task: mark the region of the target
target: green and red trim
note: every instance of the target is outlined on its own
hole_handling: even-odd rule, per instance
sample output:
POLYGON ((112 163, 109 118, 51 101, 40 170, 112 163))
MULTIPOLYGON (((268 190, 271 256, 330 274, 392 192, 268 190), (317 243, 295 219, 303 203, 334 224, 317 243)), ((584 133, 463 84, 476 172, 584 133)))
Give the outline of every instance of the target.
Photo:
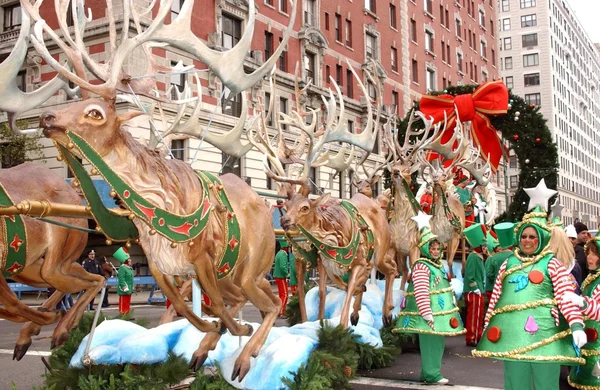
MULTIPOLYGON (((447 198, 445 194, 445 191, 441 191, 442 204, 444 213, 446 217, 450 222, 452 226, 460 231, 462 228, 461 222, 459 218, 453 213, 449 206, 447 198)), ((436 216, 435 215, 435 211, 436 209, 434 206, 432 209, 432 215, 436 216)))
POLYGON ((420 204, 415 197, 411 190, 409 185, 406 180, 402 177, 401 184, 402 182, 402 187, 404 190, 406 194, 415 215, 417 215, 419 211, 422 211, 420 204))
MULTIPOLYGON (((9 278, 22 272, 26 265, 27 251, 27 238, 26 231, 22 215, 11 215, 9 216, 0 216, 0 223, 5 234, 2 238, 4 241, 4 249, 0 256, 0 264, 4 264, 2 271, 4 277, 9 278)), ((14 206, 15 205, 2 184, 0 182, 0 207, 14 206)))

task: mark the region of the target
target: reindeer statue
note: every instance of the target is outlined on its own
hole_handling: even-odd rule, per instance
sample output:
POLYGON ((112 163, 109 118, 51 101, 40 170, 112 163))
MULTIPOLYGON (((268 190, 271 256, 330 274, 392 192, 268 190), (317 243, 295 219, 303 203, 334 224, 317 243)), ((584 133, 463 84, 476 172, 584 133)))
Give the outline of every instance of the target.
MULTIPOLYGON (((331 159, 324 149, 326 145, 335 142, 345 142, 369 152, 373 149, 380 112, 374 124, 370 104, 368 106, 368 122, 362 134, 349 133, 346 126, 344 103, 339 87, 332 78, 340 105, 340 111, 338 117, 336 99, 331 91, 329 100, 324 98, 326 113, 323 129, 317 129, 316 111, 312 109, 310 125, 306 123, 300 110, 293 112, 291 116, 281 114, 281 123, 300 129, 306 142, 306 151, 299 177, 294 178, 287 172, 279 156, 283 156, 281 132, 278 147, 273 146, 269 136, 264 115, 256 119, 249 139, 265 157, 265 169, 270 178, 280 183, 288 199, 285 203, 286 214, 281 218, 281 226, 288 233, 297 230, 308 241, 300 244, 290 239, 300 255, 296 262, 298 275, 304 275, 307 261, 314 258, 319 274, 319 319, 324 317, 327 275, 347 293, 340 320, 342 326, 347 327, 352 295, 356 296, 350 320, 352 324, 357 324, 362 295, 371 268, 370 259, 374 253, 376 267, 386 276, 386 285, 383 312, 384 322, 389 323, 391 319, 393 280, 397 272, 395 264, 389 253, 390 243, 389 229, 385 214, 376 202, 362 194, 357 194, 349 201, 332 200, 328 193, 315 199, 309 198, 311 185, 307 174, 312 166, 334 161, 346 161, 346 167, 351 163, 351 159, 345 159, 346 148, 342 147, 336 156, 331 159), (342 280, 342 276, 349 272, 350 276, 347 284, 342 280)), ((306 320, 303 285, 299 283, 298 292, 302 321, 306 320)), ((364 85, 350 66, 355 77, 367 97, 364 85)), ((343 169, 343 164, 337 163, 335 169, 343 169)), ((373 77, 367 72, 368 79, 375 84, 373 77)))
MULTIPOLYGON (((83 251, 87 241, 87 232, 47 223, 34 218, 25 216, 0 216, 0 262, 3 272, 0 282, 0 302, 4 306, 0 311, 0 317, 15 322, 28 322, 23 327, 18 338, 14 351, 13 359, 19 360, 24 356, 32 341, 31 336, 39 334, 42 325, 48 325, 60 320, 53 334, 51 347, 61 345, 67 338, 68 332, 74 328, 83 314, 88 303, 103 286, 105 281, 102 276, 89 274, 76 262, 83 251), (9 288, 5 278, 9 278, 24 284, 37 287, 53 287, 58 290, 35 311, 23 304, 9 288), (76 293, 85 289, 85 292, 67 314, 53 310, 65 293, 76 293)), ((12 168, 0 170, 0 195, 2 199, 2 207, 15 207, 20 210, 26 210, 28 206, 25 200, 81 205, 81 200, 77 193, 62 179, 48 169, 31 163, 25 163, 12 168)), ((87 228, 87 220, 78 218, 55 218, 59 222, 69 224, 82 229, 87 228)))
MULTIPOLYGON (((86 91, 98 94, 102 98, 85 100, 71 104, 68 108, 43 114, 39 121, 45 135, 89 161, 113 188, 114 194, 128 211, 139 232, 139 242, 148 259, 149 268, 157 283, 179 312, 201 331, 209 332, 193 355, 190 365, 197 369, 203 364, 210 350, 214 349, 225 328, 237 336, 252 336, 235 362, 232 379, 243 379, 250 369, 250 358, 257 356, 277 316, 281 303, 273 294, 265 277, 271 266, 275 247, 275 239, 269 211, 260 197, 240 178, 229 173, 219 178, 207 172, 196 172, 187 164, 178 160, 168 160, 137 142, 120 124, 140 113, 118 115, 115 102, 117 91, 134 91, 151 96, 146 85, 124 74, 122 69, 125 59, 135 47, 145 44, 165 43, 189 53, 213 70, 233 93, 243 91, 262 78, 273 66, 290 36, 297 6, 294 1, 290 16, 290 22, 279 48, 258 70, 248 76, 243 70, 244 58, 249 49, 255 18, 255 3, 249 0, 249 19, 243 36, 234 48, 224 52, 209 49, 190 29, 193 0, 185 0, 177 18, 167 25, 163 22, 170 13, 173 0, 161 1, 157 12, 144 30, 131 37, 126 30, 129 24, 125 21, 121 40, 118 46, 111 0, 107 1, 110 22, 110 59, 103 64, 95 62, 86 50, 80 35, 71 40, 65 19, 66 11, 57 15, 67 45, 39 17, 38 9, 41 2, 22 5, 39 25, 32 41, 37 50, 58 73, 86 91), (191 276, 195 275, 211 301, 212 313, 220 319, 217 323, 208 322, 195 315, 172 284, 169 275, 191 276), (54 60, 45 45, 43 30, 64 50, 71 63, 86 66, 102 82, 92 83, 84 79, 81 71, 74 73, 54 60), (233 318, 249 299, 264 315, 264 321, 254 334, 252 326, 239 323, 233 318)), ((125 0, 124 15, 129 16, 139 25, 139 14, 125 0)))

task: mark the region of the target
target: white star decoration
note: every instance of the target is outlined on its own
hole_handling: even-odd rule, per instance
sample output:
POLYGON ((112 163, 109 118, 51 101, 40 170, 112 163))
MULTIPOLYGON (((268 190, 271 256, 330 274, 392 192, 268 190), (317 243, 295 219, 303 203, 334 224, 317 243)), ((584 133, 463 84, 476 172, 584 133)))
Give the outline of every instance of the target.
POLYGON ((548 200, 558 192, 547 188, 547 187, 543 178, 535 188, 526 188, 524 189, 530 198, 528 209, 529 211, 537 206, 541 206, 544 210, 548 210, 548 200))
POLYGON ((417 223, 419 232, 422 228, 426 227, 430 227, 429 222, 432 217, 432 216, 422 212, 423 211, 419 211, 417 216, 410 218, 413 220, 417 223))
POLYGON ((559 204, 559 201, 558 196, 557 198, 552 206, 551 205, 552 215, 553 217, 557 217, 561 218, 562 216, 562 211, 564 208, 565 207, 561 204, 559 204))

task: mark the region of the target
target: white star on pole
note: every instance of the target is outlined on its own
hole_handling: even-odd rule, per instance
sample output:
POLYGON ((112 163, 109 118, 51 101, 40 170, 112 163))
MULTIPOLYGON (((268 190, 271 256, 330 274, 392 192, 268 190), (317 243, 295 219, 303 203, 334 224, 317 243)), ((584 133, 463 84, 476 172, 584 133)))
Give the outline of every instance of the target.
POLYGON ((562 216, 562 211, 564 208, 565 207, 561 204, 559 204, 559 201, 558 196, 554 203, 551 207, 553 217, 557 217, 561 218, 562 216))
POLYGON ((548 200, 558 192, 547 188, 544 178, 542 179, 535 188, 526 188, 524 189, 530 198, 528 209, 529 211, 537 206, 541 206, 544 210, 548 210, 548 200))
POLYGON ((429 222, 432 217, 432 216, 422 212, 423 211, 419 211, 417 216, 410 218, 413 220, 417 223, 418 228, 419 232, 422 228, 426 227, 430 227, 429 222))

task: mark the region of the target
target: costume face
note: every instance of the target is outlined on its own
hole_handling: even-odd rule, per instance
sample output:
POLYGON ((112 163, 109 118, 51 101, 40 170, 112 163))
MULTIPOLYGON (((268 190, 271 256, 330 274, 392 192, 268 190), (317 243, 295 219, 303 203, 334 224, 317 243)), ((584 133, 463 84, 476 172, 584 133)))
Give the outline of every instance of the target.
POLYGON ((521 232, 520 241, 520 248, 522 252, 526 255, 531 255, 535 253, 538 247, 539 243, 539 238, 537 230, 530 226, 526 228, 521 232))
POLYGON ((434 241, 429 244, 429 252, 433 259, 435 259, 439 258, 440 254, 440 243, 436 241, 434 241))
POLYGON ((598 268, 600 258, 597 254, 592 251, 590 251, 587 256, 587 261, 588 269, 590 270, 594 270, 598 268))

